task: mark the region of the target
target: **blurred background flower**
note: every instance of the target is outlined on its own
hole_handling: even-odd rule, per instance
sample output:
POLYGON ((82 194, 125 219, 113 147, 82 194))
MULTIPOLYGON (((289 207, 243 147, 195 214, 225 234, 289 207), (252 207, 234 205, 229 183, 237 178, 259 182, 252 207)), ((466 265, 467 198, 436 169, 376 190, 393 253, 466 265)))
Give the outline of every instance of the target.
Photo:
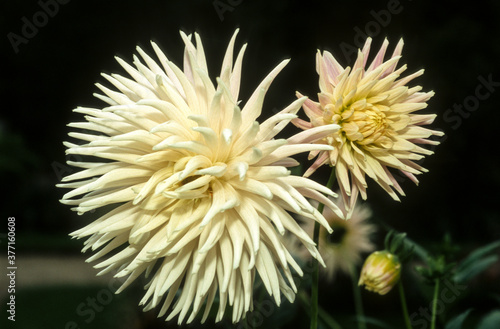
MULTIPOLYGON (((331 234, 322 228, 320 230, 319 251, 325 262, 326 268, 320 268, 320 272, 330 282, 334 280, 336 275, 341 272, 349 276, 353 275, 353 271, 357 271, 356 267, 360 265, 365 254, 370 252, 375 249, 374 239, 373 235, 376 231, 376 225, 370 222, 372 212, 367 204, 362 204, 358 202, 353 209, 351 218, 347 220, 340 217, 327 208, 323 212, 325 218, 334 231, 331 234)), ((312 235, 315 224, 305 220, 303 224, 305 231, 312 235)), ((340 197, 334 200, 342 211, 345 211, 344 200, 340 197)))

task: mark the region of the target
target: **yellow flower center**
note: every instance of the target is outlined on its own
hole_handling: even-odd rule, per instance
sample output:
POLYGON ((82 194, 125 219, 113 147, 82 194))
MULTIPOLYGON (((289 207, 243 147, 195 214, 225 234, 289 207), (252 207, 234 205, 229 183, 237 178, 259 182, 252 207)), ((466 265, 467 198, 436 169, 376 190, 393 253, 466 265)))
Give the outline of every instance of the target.
POLYGON ((390 148, 393 143, 390 137, 390 123, 386 115, 390 107, 380 104, 373 104, 367 103, 366 99, 362 99, 350 104, 343 104, 336 109, 334 104, 329 104, 325 106, 324 111, 325 112, 324 119, 327 119, 327 122, 340 125, 340 135, 349 141, 361 146, 374 144, 378 147, 385 148, 390 148))

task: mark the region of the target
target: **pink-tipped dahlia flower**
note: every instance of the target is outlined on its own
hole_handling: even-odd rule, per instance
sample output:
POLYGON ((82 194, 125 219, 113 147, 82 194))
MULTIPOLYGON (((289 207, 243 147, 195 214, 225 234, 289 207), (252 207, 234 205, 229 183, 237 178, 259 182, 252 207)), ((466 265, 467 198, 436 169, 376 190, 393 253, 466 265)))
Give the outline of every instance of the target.
MULTIPOLYGON (((367 176, 375 180, 394 200, 400 200, 395 191, 405 195, 389 168, 394 168, 399 170, 414 182, 419 183, 415 175, 428 171, 415 162, 433 153, 418 144, 438 145, 438 142, 428 139, 432 135, 440 136, 444 133, 422 127, 432 123, 436 114, 416 114, 416 112, 427 107, 427 102, 435 92, 422 92, 421 86, 407 87, 409 82, 424 73, 423 69, 405 77, 401 76, 406 69, 406 65, 397 68, 403 46, 403 40, 399 42, 390 58, 384 61, 388 43, 387 39, 368 67, 367 62, 372 39, 368 38, 362 50, 358 51, 358 57, 352 68, 343 68, 328 51, 318 52, 316 59, 316 69, 319 75, 319 87, 318 102, 306 99, 303 108, 310 121, 296 119, 292 122, 300 128, 306 130, 325 125, 336 124, 340 126, 339 130, 322 139, 320 143, 333 146, 333 150, 315 150, 310 153, 310 159, 317 157, 314 163, 306 172, 306 178, 324 164, 335 166, 336 177, 342 194, 345 200, 349 199, 348 210, 351 211, 359 193, 366 200, 367 176)), ((298 97, 303 97, 299 92, 298 97)))

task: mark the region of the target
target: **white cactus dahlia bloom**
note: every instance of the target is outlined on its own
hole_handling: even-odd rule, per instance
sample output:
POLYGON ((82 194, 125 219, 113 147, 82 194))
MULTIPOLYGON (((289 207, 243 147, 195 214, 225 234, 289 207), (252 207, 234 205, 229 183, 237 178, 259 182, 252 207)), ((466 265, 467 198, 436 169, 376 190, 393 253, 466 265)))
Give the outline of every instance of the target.
POLYGON ((65 177, 59 187, 72 188, 60 202, 70 205, 80 214, 106 205, 115 204, 115 209, 71 235, 78 238, 88 237, 83 250, 91 249, 97 251, 88 262, 108 256, 94 267, 102 269, 101 274, 117 270, 116 277, 128 277, 118 292, 122 290, 143 273, 150 279, 141 303, 147 311, 161 304, 160 317, 168 312, 167 321, 178 315, 178 323, 191 322, 204 306, 202 321, 206 320, 216 295, 219 305, 216 321, 221 321, 227 304, 232 305, 232 321, 239 321, 252 307, 252 293, 256 272, 279 306, 281 293, 292 302, 296 291, 290 268, 301 274, 301 270, 283 244, 281 236, 287 231, 296 235, 314 257, 324 264, 311 238, 301 229, 289 212, 299 214, 320 222, 331 231, 324 217, 312 207, 305 197, 322 202, 341 215, 340 210, 322 194, 335 195, 330 190, 306 178, 292 175, 287 168, 298 164, 291 156, 300 152, 315 150, 332 150, 331 146, 311 143, 337 131, 338 125, 328 125, 305 131, 286 140, 274 138, 295 116, 305 99, 301 98, 260 124, 255 120, 260 116, 264 97, 272 81, 288 61, 282 62, 264 79, 242 109, 237 105, 244 45, 233 64, 233 50, 236 33, 230 41, 216 86, 209 78, 204 52, 199 36, 195 34, 196 46, 191 41, 191 37, 180 32, 185 43, 184 70, 180 69, 167 59, 156 44, 152 44, 160 63, 159 65, 141 49, 136 48, 144 63, 134 57, 135 68, 117 59, 133 79, 115 75, 102 75, 119 90, 113 91, 99 84, 98 88, 106 95, 95 95, 110 105, 102 109, 78 108, 74 112, 85 114, 86 122, 70 123, 69 127, 87 130, 69 133, 70 137, 83 141, 79 144, 66 142, 67 153, 89 157, 88 161, 68 163, 84 170, 65 177))

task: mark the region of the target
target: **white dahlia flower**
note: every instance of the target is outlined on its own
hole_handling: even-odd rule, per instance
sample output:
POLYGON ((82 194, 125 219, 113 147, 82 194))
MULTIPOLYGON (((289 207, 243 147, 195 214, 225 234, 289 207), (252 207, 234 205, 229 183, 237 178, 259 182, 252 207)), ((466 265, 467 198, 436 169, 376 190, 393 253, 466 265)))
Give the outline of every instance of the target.
POLYGON ((100 275, 117 269, 116 277, 127 277, 119 292, 144 273, 149 279, 144 297, 140 303, 147 311, 161 304, 160 317, 168 312, 167 321, 178 315, 178 323, 191 322, 204 306, 202 321, 206 320, 216 295, 219 305, 216 321, 221 321, 227 304, 232 305, 232 321, 239 321, 252 307, 252 292, 256 274, 260 276, 268 292, 279 306, 282 294, 292 302, 296 291, 292 276, 291 268, 301 275, 301 270, 282 243, 282 235, 287 231, 297 236, 311 254, 324 264, 312 240, 296 222, 288 212, 299 214, 319 222, 331 231, 324 217, 310 205, 306 197, 322 202, 341 215, 340 211, 325 195, 335 195, 332 191, 306 178, 292 175, 287 168, 299 164, 289 156, 310 150, 331 151, 331 146, 311 143, 337 131, 338 125, 322 125, 286 139, 273 139, 295 116, 305 99, 301 98, 260 124, 256 120, 261 114, 264 97, 271 83, 288 61, 282 62, 268 75, 241 109, 238 101, 244 45, 233 64, 233 50, 236 32, 230 42, 215 86, 209 77, 204 52, 199 36, 195 34, 196 45, 191 42, 191 37, 180 32, 185 44, 183 71, 169 61, 156 44, 152 46, 159 60, 159 64, 138 47, 137 50, 143 61, 134 56, 135 68, 117 58, 132 79, 115 74, 103 75, 118 91, 96 84, 105 95, 95 95, 109 105, 102 109, 78 108, 74 111, 84 114, 86 121, 68 125, 85 131, 68 133, 70 137, 83 141, 79 143, 66 142, 67 153, 83 156, 85 161, 67 163, 83 169, 64 178, 60 187, 72 188, 60 202, 70 205, 80 214, 112 204, 115 208, 87 226, 71 234, 77 238, 88 237, 83 250, 97 251, 88 261, 102 260, 95 267, 101 269, 100 275))

